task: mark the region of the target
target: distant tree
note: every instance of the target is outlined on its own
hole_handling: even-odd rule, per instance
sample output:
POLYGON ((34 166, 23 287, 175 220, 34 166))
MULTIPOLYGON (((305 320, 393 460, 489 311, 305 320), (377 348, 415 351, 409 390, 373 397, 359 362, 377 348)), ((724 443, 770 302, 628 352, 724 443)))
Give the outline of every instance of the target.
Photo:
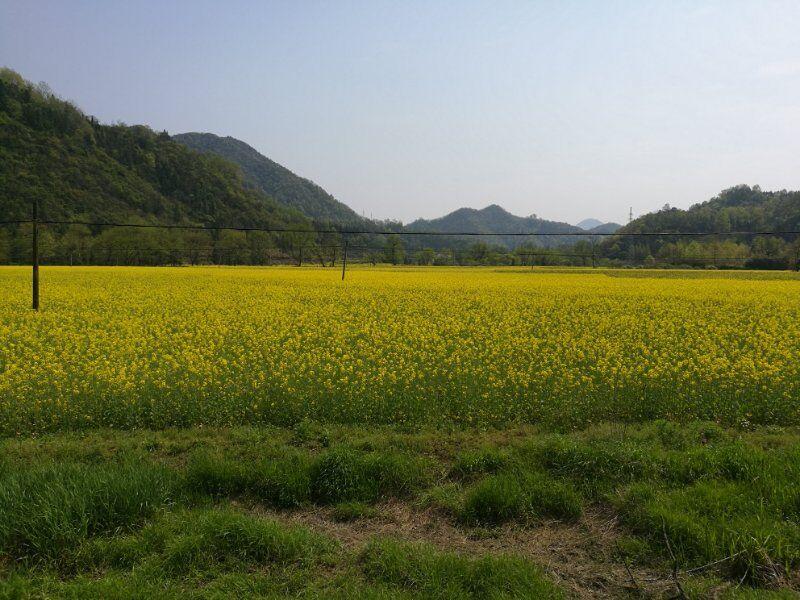
POLYGON ((251 231, 246 235, 249 248, 249 252, 252 264, 261 265, 269 264, 270 256, 270 252, 274 245, 269 233, 260 231, 251 231))
POLYGON ((250 252, 247 239, 244 232, 231 230, 223 230, 216 241, 214 251, 214 259, 217 264, 223 264, 238 265, 249 264, 250 256, 250 252))
POLYGON ((87 226, 78 224, 79 225, 70 225, 60 240, 60 253, 62 257, 62 261, 67 264, 85 264, 88 260, 88 253, 91 243, 92 234, 90 230, 87 226))
POLYGON ((394 265, 401 264, 405 261, 404 260, 405 253, 403 243, 399 236, 395 235, 389 235, 387 238, 385 250, 385 261, 394 265))
POLYGON ((6 264, 10 262, 11 258, 10 254, 11 252, 11 237, 8 232, 8 231, 4 229, 0 229, 0 264, 6 264))
POLYGON ((752 246, 752 252, 753 256, 775 258, 785 254, 786 243, 780 238, 776 236, 759 236, 754 239, 752 246))
POLYGON ((425 266, 433 264, 436 256, 436 254, 434 250, 430 248, 424 248, 416 253, 416 260, 417 264, 425 266))

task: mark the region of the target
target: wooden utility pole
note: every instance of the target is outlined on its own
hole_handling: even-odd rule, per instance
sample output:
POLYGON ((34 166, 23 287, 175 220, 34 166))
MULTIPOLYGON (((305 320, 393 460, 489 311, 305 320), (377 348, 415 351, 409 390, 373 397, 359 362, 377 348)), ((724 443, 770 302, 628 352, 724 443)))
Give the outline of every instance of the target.
POLYGON ((348 242, 346 237, 343 244, 343 250, 342 273, 342 280, 346 279, 345 278, 347 261, 347 252, 348 242))
POLYGON ((34 199, 32 210, 32 299, 32 307, 35 312, 39 310, 39 258, 38 245, 38 200, 34 199))

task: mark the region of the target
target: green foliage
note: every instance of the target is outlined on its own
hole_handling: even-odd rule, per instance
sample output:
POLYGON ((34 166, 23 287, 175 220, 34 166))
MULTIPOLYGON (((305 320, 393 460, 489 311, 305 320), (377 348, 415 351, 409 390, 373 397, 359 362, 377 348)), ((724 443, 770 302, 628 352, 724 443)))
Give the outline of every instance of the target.
POLYGON ((460 485, 453 482, 431 487, 420 494, 419 503, 421 506, 434 509, 449 517, 455 518, 462 512, 463 500, 463 491, 460 485))
POLYGON ((249 184, 289 208, 295 209, 318 222, 330 221, 340 225, 364 225, 364 220, 359 215, 312 182, 299 176, 264 156, 246 143, 231 137, 222 137, 209 133, 185 133, 172 136, 172 139, 198 152, 216 155, 239 166, 249 184))
POLYGON ((761 585, 772 585, 800 561, 800 529, 796 522, 782 520, 774 507, 753 493, 747 484, 702 481, 680 489, 666 490, 643 484, 635 484, 622 493, 618 506, 626 524, 642 536, 664 548, 668 539, 679 562, 686 566, 695 566, 727 558, 724 566, 731 577, 761 585))
MULTIPOLYGON (((521 559, 465 558, 424 547, 379 540, 350 552, 307 530, 225 507, 226 500, 243 496, 293 511, 275 518, 293 522, 297 506, 313 501, 334 505, 330 511, 299 513, 339 521, 333 531, 343 531, 349 522, 375 515, 372 499, 413 495, 407 510, 438 509, 441 517, 468 526, 491 526, 508 523, 535 528, 537 519, 575 520, 590 501, 589 525, 598 506, 618 517, 620 538, 613 548, 613 560, 667 575, 672 563, 665 543, 668 538, 682 571, 719 561, 703 575, 725 578, 715 584, 732 589, 742 580, 742 597, 768 597, 745 586, 786 587, 800 565, 800 447, 797 430, 772 427, 745 432, 700 422, 680 424, 661 421, 642 425, 605 424, 567 434, 542 434, 532 430, 469 433, 432 430, 414 433, 327 424, 324 431, 335 449, 327 450, 318 443, 319 427, 311 423, 290 429, 237 428, 123 432, 98 431, 3 440, 0 449, 0 597, 178 597, 276 596, 357 598, 456 597, 540 597, 527 586, 542 582, 521 559), (315 453, 296 447, 311 443, 315 453)), ((687 591, 701 588, 695 577, 683 572, 679 575, 687 591)), ((464 535, 492 534, 501 544, 505 530, 466 530, 464 535)), ((356 522, 351 526, 362 530, 370 524, 356 522)))
MULTIPOLYGON (((246 187, 238 167, 218 157, 201 154, 144 126, 102 125, 47 90, 39 90, 8 69, 0 70, 0 212, 6 220, 30 219, 32 201, 38 201, 43 220, 83 220, 106 222, 160 223, 266 227, 313 227, 299 212, 285 207, 263 193, 246 187)), ((53 225, 43 229, 53 239, 41 248, 44 263, 167 264, 174 261, 207 262, 213 257, 196 255, 216 251, 215 262, 265 262, 256 242, 244 241, 244 248, 229 248, 208 236, 198 239, 196 233, 176 231, 95 230, 53 225)), ((16 262, 31 260, 24 227, 8 227, 0 237, 0 260, 16 262)), ((290 241, 282 235, 269 239, 272 248, 288 248, 290 241)))
POLYGON ((59 464, 31 470, 12 470, 3 474, 0 480, 0 552, 20 561, 58 560, 81 542, 90 537, 129 529, 155 513, 159 508, 175 500, 179 492, 175 478, 166 469, 131 461, 126 463, 94 466, 59 464))
POLYGON ((509 464, 509 458, 508 454, 495 448, 482 448, 477 450, 468 450, 458 455, 451 471, 452 476, 464 479, 472 477, 479 474, 496 473, 509 464))
POLYGON ((326 453, 319 457, 311 467, 311 486, 313 499, 322 504, 327 504, 351 501, 371 502, 384 497, 405 497, 425 482, 426 474, 424 463, 418 459, 395 453, 362 453, 346 448, 339 448, 326 453))
POLYGON ((279 458, 265 459, 258 461, 235 461, 206 453, 200 453, 191 458, 187 472, 187 486, 191 491, 222 497, 229 497, 247 494, 277 508, 288 508, 298 506, 309 500, 311 487, 310 470, 310 460, 305 455, 295 454, 279 458))
POLYGON ((312 501, 322 504, 337 504, 345 502, 372 502, 385 497, 405 497, 426 481, 427 476, 424 462, 419 459, 395 453, 361 452, 345 448, 325 452, 313 459, 302 453, 260 460, 233 460, 206 453, 200 453, 192 457, 188 467, 187 487, 194 492, 222 497, 248 495, 278 508, 288 508, 312 501))
MULTIPOLYGON (((511 232, 564 234, 562 235, 545 236, 539 241, 546 247, 558 246, 565 243, 575 243, 578 239, 567 237, 567 233, 584 232, 580 228, 568 224, 540 219, 535 216, 521 217, 510 214, 498 205, 491 205, 483 209, 461 208, 441 218, 430 220, 419 219, 408 225, 408 231, 457 233, 466 232, 501 233, 511 232)), ((492 238, 493 242, 499 245, 501 251, 506 251, 519 245, 521 238, 514 236, 497 236, 492 238)), ((425 244, 437 248, 452 244, 452 238, 442 238, 435 236, 425 237, 425 244)), ((472 249, 474 260, 480 260, 486 257, 482 254, 492 251, 485 244, 482 246, 474 245, 472 249)), ((455 238, 457 245, 462 246, 473 243, 474 237, 455 238)))
POLYGON ((181 511, 162 517, 132 536, 96 539, 84 545, 76 559, 81 570, 104 568, 130 568, 136 565, 145 565, 148 569, 173 576, 199 570, 219 569, 230 570, 247 565, 280 564, 311 562, 323 556, 334 548, 333 543, 302 528, 283 525, 273 521, 252 517, 227 509, 181 511))
POLYGON ((363 571, 369 580, 382 582, 420 595, 426 598, 490 598, 498 600, 505 598, 561 598, 561 593, 545 579, 540 569, 522 559, 502 556, 471 559, 448 553, 439 552, 429 546, 404 544, 391 541, 375 541, 364 550, 361 557, 363 571))
POLYGON ((579 518, 582 512, 582 503, 579 495, 572 486, 541 473, 531 472, 499 474, 488 477, 479 482, 467 492, 461 517, 466 523, 494 526, 513 520, 526 520, 540 518, 553 518, 566 521, 573 521, 579 518))
POLYGON ((597 440, 585 442, 566 436, 556 435, 534 441, 522 448, 521 453, 528 460, 532 460, 554 475, 572 479, 587 493, 595 496, 611 489, 617 485, 647 477, 653 474, 656 468, 652 454, 638 444, 622 440, 597 440))
MULTIPOLYGON (((767 192, 756 186, 741 185, 725 190, 711 200, 693 206, 687 210, 665 207, 660 211, 642 216, 620 230, 629 233, 652 232, 681 232, 792 231, 800 229, 800 192, 785 191, 767 192)), ((640 260, 650 255, 672 263, 693 266, 772 268, 797 268, 800 246, 792 235, 774 236, 730 235, 722 239, 689 239, 666 235, 662 237, 635 238, 631 237, 609 239, 603 245, 603 253, 611 258, 640 260)))

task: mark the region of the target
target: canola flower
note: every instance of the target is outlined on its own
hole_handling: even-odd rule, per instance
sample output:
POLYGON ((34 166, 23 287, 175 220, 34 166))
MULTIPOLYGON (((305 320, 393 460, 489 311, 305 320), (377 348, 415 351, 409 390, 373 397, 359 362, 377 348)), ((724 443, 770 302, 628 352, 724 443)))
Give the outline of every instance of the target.
POLYGON ((354 268, 343 283, 334 269, 278 267, 266 268, 43 268, 42 277, 43 310, 37 314, 28 309, 29 271, 21 267, 0 268, 0 434, 10 435, 92 427, 136 428, 253 423, 290 424, 304 418, 341 423, 490 426, 522 421, 570 428, 607 420, 634 422, 658 418, 715 420, 728 424, 800 424, 800 280, 791 275, 589 270, 581 271, 469 268, 354 268))

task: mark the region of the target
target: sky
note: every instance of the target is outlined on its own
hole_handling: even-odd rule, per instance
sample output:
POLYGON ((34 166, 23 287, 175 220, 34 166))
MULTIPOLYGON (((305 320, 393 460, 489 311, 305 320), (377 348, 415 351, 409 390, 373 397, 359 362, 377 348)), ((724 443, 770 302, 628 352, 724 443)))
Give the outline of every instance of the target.
POLYGON ((800 2, 606 1, 382 1, 204 1, 0 0, 0 62, 33 82, 46 81, 53 91, 105 122, 141 123, 172 133, 201 131, 233 136, 322 187, 366 217, 400 219, 435 218, 463 206, 478 208, 497 203, 514 213, 574 223, 588 217, 620 222, 668 204, 683 208, 708 199, 723 189, 743 183, 774 189, 800 189, 800 2))

